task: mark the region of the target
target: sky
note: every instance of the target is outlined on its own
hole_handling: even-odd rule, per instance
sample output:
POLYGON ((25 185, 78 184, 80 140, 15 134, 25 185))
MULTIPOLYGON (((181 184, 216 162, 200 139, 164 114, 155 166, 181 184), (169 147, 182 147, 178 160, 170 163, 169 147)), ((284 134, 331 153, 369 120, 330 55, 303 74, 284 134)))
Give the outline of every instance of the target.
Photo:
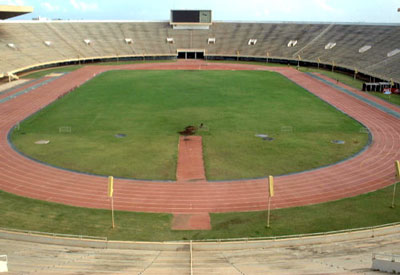
POLYGON ((213 13, 213 20, 224 21, 276 21, 319 22, 351 22, 374 23, 400 23, 400 12, 397 11, 400 6, 400 0, 96 0, 0 0, 0 5, 22 5, 34 7, 34 12, 27 15, 16 17, 17 20, 28 20, 39 16, 51 19, 78 20, 139 20, 152 21, 169 20, 171 9, 211 9, 213 13))

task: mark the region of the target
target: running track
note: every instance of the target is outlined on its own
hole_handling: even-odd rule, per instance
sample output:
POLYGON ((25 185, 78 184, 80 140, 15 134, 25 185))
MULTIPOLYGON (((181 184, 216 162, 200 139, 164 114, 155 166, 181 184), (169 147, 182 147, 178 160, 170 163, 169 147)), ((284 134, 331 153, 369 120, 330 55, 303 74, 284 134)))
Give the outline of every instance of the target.
MULTIPOLYGON (((107 181, 104 177, 81 174, 63 170, 44 165, 26 158, 13 150, 7 140, 8 131, 17 123, 55 100, 60 96, 87 81, 96 74, 109 70, 121 69, 142 70, 200 69, 205 70, 264 70, 277 71, 306 89, 359 121, 368 127, 374 139, 370 147, 362 153, 351 159, 325 168, 275 178, 275 196, 272 202, 272 208, 280 208, 305 205, 334 200, 364 193, 395 183, 394 161, 400 158, 400 120, 361 101, 337 90, 305 74, 290 68, 256 66, 252 65, 211 63, 193 61, 155 64, 142 64, 114 66, 88 66, 66 75, 52 82, 0 105, 0 189, 18 195, 71 205, 96 208, 109 208, 109 201, 107 197, 107 181)), ((114 185, 114 204, 116 209, 147 212, 194 213, 265 210, 267 206, 267 183, 265 179, 246 180, 227 182, 209 182, 204 180, 193 182, 182 181, 174 182, 162 182, 116 179, 114 185)))

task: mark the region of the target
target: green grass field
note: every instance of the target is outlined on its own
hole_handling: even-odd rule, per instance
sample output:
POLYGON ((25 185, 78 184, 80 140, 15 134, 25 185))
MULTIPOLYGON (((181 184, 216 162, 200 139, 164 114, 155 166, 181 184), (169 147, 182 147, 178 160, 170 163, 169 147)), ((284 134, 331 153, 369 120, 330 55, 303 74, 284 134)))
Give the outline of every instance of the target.
POLYGON ((400 96, 399 94, 395 94, 387 95, 382 93, 376 92, 368 92, 371 94, 375 96, 385 100, 393 104, 400 106, 400 96))
POLYGON ((71 65, 69 66, 59 67, 47 69, 40 70, 30 73, 23 75, 22 78, 27 79, 37 79, 45 76, 52 73, 62 73, 74 71, 78 69, 84 67, 81 65, 71 65))
MULTIPOLYGON (((354 79, 352 76, 336 72, 320 69, 304 67, 299 67, 300 71, 307 72, 317 72, 325 75, 333 79, 336 79, 345 84, 357 89, 361 90, 362 88, 363 81, 358 79, 354 79)), ((70 66, 60 67, 56 68, 46 69, 24 75, 23 78, 39 78, 53 72, 70 72, 82 67, 84 65, 72 65, 70 66)), ((287 67, 288 65, 276 63, 267 63, 251 61, 232 61, 210 60, 206 61, 209 62, 237 63, 243 64, 256 65, 263 65, 273 67, 287 67)), ((110 62, 96 63, 91 64, 89 63, 84 66, 93 65, 110 65, 133 64, 138 63, 161 62, 173 62, 173 60, 155 60, 153 61, 130 61, 110 62)), ((370 94, 380 98, 389 102, 396 105, 400 105, 400 95, 385 95, 382 93, 374 92, 370 92, 370 94)))
POLYGON ((239 213, 227 213, 211 214, 212 231, 177 231, 171 230, 172 215, 116 211, 115 216, 116 229, 111 229, 111 214, 109 210, 103 210, 73 207, 20 197, 0 191, 0 227, 18 229, 69 234, 107 237, 112 240, 162 241, 198 239, 214 239, 277 236, 322 232, 372 226, 396 222, 400 222, 400 197, 398 191, 396 199, 397 204, 396 208, 391 208, 393 185, 381 190, 352 198, 309 206, 275 210, 271 211, 271 228, 266 228, 266 211, 239 213))
POLYGON ((12 140, 19 150, 32 157, 65 168, 98 174, 147 179, 175 179, 178 138, 178 132, 188 125, 206 124, 208 131, 199 132, 203 137, 204 156, 207 178, 214 180, 260 177, 270 174, 276 175, 305 170, 336 162, 356 153, 364 147, 369 135, 360 132, 361 125, 277 73, 255 71, 112 71, 100 75, 58 101, 21 123, 20 130, 12 132, 12 140), (255 134, 267 134, 275 139, 270 142, 257 138, 255 134), (61 126, 71 126, 72 133, 58 133, 61 126), (50 145, 38 146, 33 143, 42 139, 50 140, 50 145), (345 140, 345 145, 332 144, 331 140, 345 140), (292 127, 293 132, 281 131, 284 126, 292 127), (127 135, 120 140, 114 136, 121 133, 127 135))
POLYGON ((39 70, 24 74, 21 78, 28 79, 35 79, 40 78, 52 73, 62 73, 74 71, 85 66, 107 65, 122 65, 131 64, 152 63, 173 62, 176 60, 149 60, 147 61, 112 61, 108 62, 92 63, 87 63, 80 65, 71 65, 58 67, 39 70))
MULTIPOLYGON (((343 83, 359 90, 362 90, 362 86, 364 82, 358 79, 354 79, 354 77, 349 75, 328 70, 306 67, 300 67, 299 70, 305 72, 317 72, 329 77, 335 80, 338 80, 343 83)), ((284 64, 274 63, 270 63, 250 61, 246 62, 247 61, 222 61, 218 60, 218 61, 209 60, 208 62, 216 62, 231 63, 235 64, 236 63, 254 65, 261 65, 275 67, 286 67, 289 65, 284 64)), ((384 95, 383 93, 373 92, 368 93, 372 95, 380 98, 391 103, 396 105, 400 105, 400 95, 393 94, 391 95, 384 95)), ((289 66, 294 68, 296 66, 289 66)))

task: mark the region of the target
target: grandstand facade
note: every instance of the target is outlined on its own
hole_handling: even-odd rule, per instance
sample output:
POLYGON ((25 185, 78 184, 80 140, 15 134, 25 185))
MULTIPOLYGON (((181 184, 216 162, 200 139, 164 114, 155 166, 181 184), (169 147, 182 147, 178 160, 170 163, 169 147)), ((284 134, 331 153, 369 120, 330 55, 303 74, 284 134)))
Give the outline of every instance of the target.
POLYGON ((266 62, 274 62, 327 67, 345 71, 352 73, 357 72, 360 76, 386 80, 392 79, 399 84, 400 80, 400 25, 380 24, 311 23, 255 23, 213 22, 208 29, 174 29, 168 21, 158 22, 146 22, 66 21, 1 21, 0 26, 0 56, 0 76, 4 77, 33 69, 69 63, 114 60, 156 58, 173 59, 178 57, 187 58, 255 60, 266 62))

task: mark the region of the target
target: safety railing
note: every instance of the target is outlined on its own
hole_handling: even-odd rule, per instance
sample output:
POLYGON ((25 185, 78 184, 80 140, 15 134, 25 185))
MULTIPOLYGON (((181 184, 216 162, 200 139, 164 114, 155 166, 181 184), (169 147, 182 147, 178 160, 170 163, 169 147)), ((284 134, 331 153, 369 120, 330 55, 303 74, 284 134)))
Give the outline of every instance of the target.
MULTIPOLYGON (((238 238, 213 239, 193 240, 195 242, 223 242, 246 241, 250 241, 273 240, 279 240, 286 239, 312 237, 331 235, 337 234, 348 233, 359 231, 372 230, 387 227, 400 225, 400 221, 395 223, 391 223, 382 225, 366 227, 357 228, 332 231, 312 233, 302 234, 285 235, 279 236, 254 237, 238 238)), ((178 242, 180 241, 175 241, 178 242)))
POLYGON ((372 255, 372 259, 375 260, 375 259, 380 260, 390 261, 393 262, 400 263, 400 255, 393 254, 381 253, 373 253, 372 255))
POLYGON ((91 236, 83 235, 67 234, 57 233, 45 232, 29 230, 12 229, 8 228, 0 228, 0 231, 4 231, 32 235, 41 235, 49 237, 71 238, 78 239, 94 240, 107 241, 108 239, 107 237, 103 237, 91 236))

